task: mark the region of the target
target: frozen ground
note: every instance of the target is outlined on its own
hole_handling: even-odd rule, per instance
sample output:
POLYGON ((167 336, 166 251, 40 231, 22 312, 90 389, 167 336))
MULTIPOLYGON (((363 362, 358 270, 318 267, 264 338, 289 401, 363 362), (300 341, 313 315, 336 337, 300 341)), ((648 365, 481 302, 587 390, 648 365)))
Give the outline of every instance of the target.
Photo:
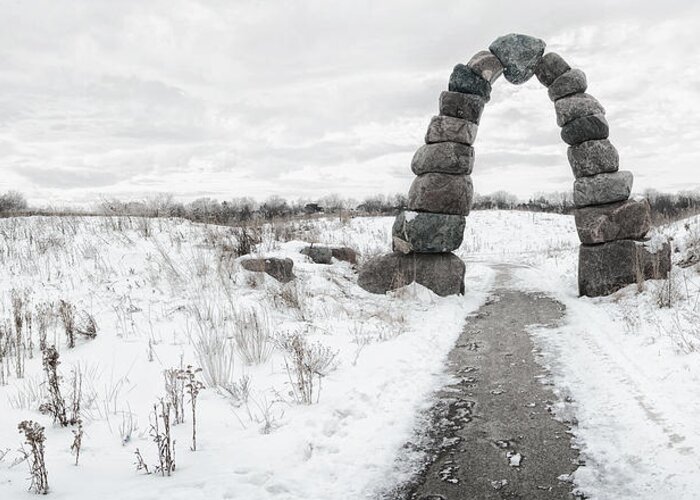
MULTIPOLYGON (((298 222, 294 228, 270 227, 257 253, 292 257, 297 281, 287 285, 242 270, 229 251, 237 241, 231 230, 179 221, 100 218, 70 219, 7 219, 0 221, 0 319, 7 332, 14 332, 12 297, 22 297, 26 308, 35 312, 45 304, 66 300, 93 315, 99 328, 96 339, 79 339, 75 348, 67 349, 61 321, 49 321, 47 341, 58 345, 65 395, 70 398, 70 382, 76 370, 82 372, 85 434, 79 466, 71 454, 72 433, 37 411, 46 393, 35 328, 33 332, 33 359, 27 359, 23 378, 17 378, 14 359, 5 358, 6 385, 0 387, 0 457, 0 498, 28 498, 27 463, 15 464, 22 439, 15 426, 25 418, 38 421, 47 428, 46 452, 52 498, 155 498, 346 499, 367 498, 410 473, 394 465, 421 411, 429 406, 431 393, 446 382, 443 362, 459 333, 465 316, 483 304, 493 283, 492 263, 517 263, 521 288, 547 292, 567 305, 567 322, 554 332, 532 332, 559 391, 576 402, 576 439, 587 465, 575 473, 576 486, 594 498, 692 498, 699 491, 700 435, 696 416, 700 410, 699 307, 700 288, 697 267, 678 270, 671 281, 672 307, 658 307, 663 283, 648 283, 641 294, 632 286, 602 300, 576 298, 576 237, 572 217, 491 211, 471 214, 460 255, 468 261, 466 297, 439 298, 416 285, 387 296, 370 295, 359 288, 350 264, 335 261, 331 266, 315 265, 298 253, 304 241, 353 246, 366 257, 389 249, 391 218, 298 222), (164 395, 163 370, 188 364, 210 366, 198 407, 198 450, 189 451, 191 419, 174 427, 177 468, 170 478, 136 472, 134 451, 138 448, 151 466, 157 459, 149 432, 152 404, 164 395), (257 319, 257 332, 278 339, 296 332, 338 354, 311 405, 299 404, 292 393, 284 355, 278 347, 258 363, 245 363, 240 343, 252 316, 257 319), (244 380, 251 381, 248 398, 231 393, 244 380), (210 382, 214 370, 219 387, 210 382)), ((675 238, 678 259, 686 257, 688 243, 700 234, 700 218, 663 228, 675 238)))

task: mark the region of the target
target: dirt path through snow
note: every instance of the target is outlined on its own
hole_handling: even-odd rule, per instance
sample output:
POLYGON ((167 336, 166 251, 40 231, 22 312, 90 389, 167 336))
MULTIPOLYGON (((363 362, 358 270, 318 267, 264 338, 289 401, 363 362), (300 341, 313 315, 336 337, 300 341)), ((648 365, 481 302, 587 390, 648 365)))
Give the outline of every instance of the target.
POLYGON ((432 444, 428 452, 431 462, 418 477, 391 494, 391 498, 433 500, 482 499, 558 499, 571 498, 572 485, 567 479, 577 466, 578 454, 571 446, 570 428, 552 417, 550 409, 556 398, 548 385, 541 383, 545 372, 536 361, 532 341, 526 329, 531 326, 554 326, 564 314, 564 305, 544 295, 517 291, 509 286, 510 268, 500 265, 496 285, 491 297, 475 316, 468 318, 464 330, 449 357, 449 369, 456 381, 439 391, 432 413, 433 428, 427 431, 432 444))

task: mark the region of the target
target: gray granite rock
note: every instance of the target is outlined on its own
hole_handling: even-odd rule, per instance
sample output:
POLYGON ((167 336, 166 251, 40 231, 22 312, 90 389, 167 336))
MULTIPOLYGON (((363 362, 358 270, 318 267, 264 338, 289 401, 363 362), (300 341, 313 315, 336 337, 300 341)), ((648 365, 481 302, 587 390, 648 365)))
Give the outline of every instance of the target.
POLYGON ((354 249, 347 247, 337 247, 331 249, 332 257, 338 260, 348 262, 352 264, 357 264, 357 253, 354 249))
POLYGON ((565 125, 561 130, 561 137, 568 145, 576 145, 587 141, 607 139, 609 135, 609 126, 603 114, 596 114, 575 119, 565 125))
POLYGON ((555 53, 546 53, 535 68, 535 75, 538 79, 545 87, 549 87, 557 78, 571 69, 569 65, 562 57, 555 53))
POLYGON ((439 113, 445 116, 449 116, 466 120, 478 125, 485 105, 485 101, 482 97, 472 94, 466 94, 457 92, 443 91, 440 96, 439 107, 439 113))
POLYGON ((241 261, 241 266, 248 271, 257 272, 263 272, 271 276, 282 283, 286 283, 294 279, 295 275, 293 273, 293 261, 288 258, 249 258, 241 261))
POLYGON ((497 57, 490 51, 485 50, 477 53, 471 58, 467 64, 468 67, 492 84, 503 72, 503 66, 497 57))
POLYGON ((586 93, 576 93, 555 101, 555 107, 557 124, 562 127, 576 118, 598 114, 605 115, 605 110, 598 100, 586 93))
POLYGON ((464 294, 464 279, 466 268, 465 264, 455 255, 451 253, 423 254, 410 254, 392 253, 376 257, 365 264, 360 271, 358 278, 358 285, 371 293, 383 294, 391 290, 395 290, 411 283, 416 282, 428 288, 438 295, 443 296, 459 294, 464 294))
POLYGON ((608 139, 602 140, 594 140, 581 143, 568 148, 567 155, 569 163, 576 178, 595 175, 602 173, 609 173, 616 172, 619 167, 619 156, 616 149, 608 139))
POLYGON ((651 227, 651 214, 649 202, 645 199, 632 199, 621 202, 575 209, 575 220, 578 234, 581 242, 585 244, 597 244, 620 239, 641 239, 647 234, 651 227))
POLYGON ((465 216, 407 211, 399 214, 396 219, 392 229, 393 250, 402 253, 436 253, 449 252, 458 248, 461 244, 466 221, 465 216))
POLYGON ((491 87, 490 83, 467 66, 459 63, 455 67, 450 77, 448 88, 449 91, 458 92, 477 95, 482 97, 487 103, 490 99, 491 87))
POLYGON ((618 240, 596 245, 581 245, 579 251, 579 258, 578 281, 580 295, 593 297, 607 295, 612 293, 630 284, 642 282, 647 279, 655 279, 666 278, 671 269, 671 253, 670 244, 666 242, 659 246, 651 245, 644 242, 631 240, 618 240))
POLYGON ((428 144, 442 142, 454 142, 471 145, 476 138, 478 127, 475 123, 465 120, 448 116, 434 116, 431 120, 424 140, 428 144))
POLYGON ((470 175, 454 175, 435 173, 428 173, 416 177, 410 188, 408 196, 408 210, 415 211, 467 216, 469 212, 473 197, 473 187, 470 175))
POLYGON ((489 50, 496 56, 503 66, 503 74, 508 81, 514 84, 522 84, 532 77, 536 68, 542 57, 545 49, 545 42, 537 38, 521 34, 508 34, 498 38, 490 45, 489 50))
POLYGON ((441 142, 443 143, 428 144, 421 147, 415 153, 411 163, 411 168, 415 175, 419 175, 427 173, 442 173, 460 175, 458 174, 466 175, 471 174, 474 163, 474 149, 470 146, 463 144, 452 142, 441 142))
POLYGON ((554 82, 549 86, 548 91, 549 98, 553 101, 560 99, 568 95, 585 92, 587 88, 587 80, 584 72, 578 69, 571 69, 554 80, 554 82))
POLYGON ((627 171, 619 171, 614 173, 607 173, 599 174, 594 176, 578 178, 574 183, 574 203, 576 207, 581 207, 593 205, 599 205, 627 200, 630 194, 633 182, 633 176, 631 172, 627 171))
POLYGON ((331 264, 332 260, 332 252, 331 248, 322 246, 307 246, 299 252, 308 256, 314 263, 321 264, 331 264))

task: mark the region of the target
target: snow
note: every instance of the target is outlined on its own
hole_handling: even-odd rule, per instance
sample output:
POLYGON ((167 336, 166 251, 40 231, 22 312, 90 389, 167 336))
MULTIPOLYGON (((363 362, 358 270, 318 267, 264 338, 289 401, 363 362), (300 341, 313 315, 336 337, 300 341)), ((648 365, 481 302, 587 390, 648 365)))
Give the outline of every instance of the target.
MULTIPOLYGON (((578 298, 576 289, 577 239, 572 216, 479 210, 468 217, 464 243, 457 253, 467 261, 466 296, 441 298, 415 283, 383 297, 359 289, 350 264, 315 265, 298 251, 309 243, 355 247, 365 259, 390 250, 392 218, 319 219, 269 227, 254 256, 293 258, 296 281, 283 286, 270 277, 242 271, 238 262, 226 258, 226 245, 236 241, 230 229, 173 220, 98 218, 29 218, 0 220, 0 310, 4 319, 11 320, 11 291, 25 293, 32 304, 66 299, 95 316, 99 328, 96 340, 80 339, 75 349, 67 349, 59 323, 51 325, 48 341, 57 343, 66 393, 72 367, 79 365, 84 375, 85 438, 79 466, 70 452, 73 434, 37 411, 43 392, 43 374, 36 350, 21 380, 12 374, 0 389, 0 457, 0 499, 29 498, 26 462, 12 466, 22 439, 15 428, 21 420, 32 419, 44 424, 51 497, 60 499, 115 498, 367 499, 409 477, 411 460, 399 460, 431 400, 432 393, 447 382, 444 361, 467 316, 483 304, 493 283, 495 263, 515 264, 515 287, 549 294, 566 305, 566 317, 558 328, 532 329, 539 357, 561 397, 573 400, 572 405, 554 405, 561 416, 572 410, 577 420, 573 437, 585 463, 569 479, 591 499, 696 498, 700 487, 700 429, 696 424, 700 408, 700 326, 700 281, 697 265, 673 271, 671 282, 648 282, 640 293, 634 285, 602 299, 578 298), (154 446, 148 434, 150 408, 164 392, 162 370, 199 361, 192 346, 201 326, 196 313, 208 318, 213 333, 230 342, 238 313, 254 309, 267 319, 273 334, 296 332, 337 352, 337 368, 324 377, 318 402, 307 406, 295 402, 281 351, 275 350, 268 361, 250 367, 235 353, 233 380, 249 376, 253 387, 248 405, 211 386, 201 393, 198 408, 198 451, 189 451, 190 421, 174 427, 177 467, 171 478, 135 472, 134 449, 139 448, 150 465, 155 461, 154 446), (123 446, 120 428, 132 421, 138 427, 123 446), (658 306, 670 289, 671 307, 658 306)), ((662 227, 659 233, 673 238, 674 260, 685 259, 700 233, 700 217, 662 227)))
MULTIPOLYGON (((297 282, 284 286, 267 276, 250 273, 223 259, 222 242, 233 241, 228 229, 174 220, 30 218, 2 220, 0 301, 4 318, 11 318, 11 290, 25 291, 32 304, 66 299, 95 316, 99 329, 96 340, 79 340, 76 348, 68 350, 57 323, 47 337, 58 344, 66 396, 72 367, 80 363, 84 376, 84 390, 92 402, 84 404, 85 438, 79 466, 70 452, 72 433, 38 412, 43 377, 38 352, 27 363, 23 380, 10 375, 7 386, 0 386, 0 450, 10 449, 0 465, 0 498, 28 497, 27 463, 12 466, 22 439, 16 428, 21 419, 35 419, 47 428, 46 452, 52 498, 62 499, 99 498, 207 498, 284 499, 372 498, 372 493, 410 473, 394 468, 397 453, 412 434, 416 417, 429 403, 431 393, 445 383, 444 359, 461 331, 465 316, 483 304, 494 274, 488 267, 474 266, 469 269, 470 296, 441 298, 417 284, 383 297, 370 294, 356 286, 356 275, 349 264, 336 261, 331 266, 315 265, 298 251, 306 244, 300 240, 274 241, 272 227, 260 246, 258 255, 291 257, 297 282), (254 308, 264 311, 274 333, 299 332, 337 352, 338 367, 323 379, 318 403, 303 405, 293 400, 282 353, 275 351, 269 362, 249 367, 237 356, 233 379, 250 376, 253 388, 249 405, 236 404, 225 392, 210 388, 201 392, 198 408, 198 451, 189 451, 190 421, 174 427, 177 467, 171 478, 136 473, 134 451, 138 448, 150 465, 157 461, 149 434, 149 410, 164 392, 162 370, 198 362, 191 343, 199 332, 195 312, 214 318, 212 325, 228 335, 233 311, 254 308), (120 427, 130 420, 138 426, 124 446, 120 427), (281 298, 293 287, 299 306, 288 306, 281 298)), ((347 222, 321 220, 294 229, 319 243, 344 244, 369 254, 388 250, 387 219, 358 219, 347 222)))

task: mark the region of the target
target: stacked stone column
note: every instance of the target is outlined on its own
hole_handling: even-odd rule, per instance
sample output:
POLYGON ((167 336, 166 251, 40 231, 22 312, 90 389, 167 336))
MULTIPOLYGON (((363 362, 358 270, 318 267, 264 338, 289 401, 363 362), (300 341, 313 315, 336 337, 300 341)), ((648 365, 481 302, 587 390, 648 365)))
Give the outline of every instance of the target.
POLYGON ((653 278, 666 276, 671 266, 669 244, 652 245, 644 239, 651 227, 650 204, 643 198, 630 199, 634 175, 630 171, 619 170, 619 154, 608 138, 609 130, 603 106, 592 96, 586 93, 588 80, 582 70, 571 68, 557 53, 548 53, 542 57, 535 70, 536 77, 547 88, 550 99, 554 102, 557 122, 561 129, 561 137, 569 146, 567 156, 575 178, 574 187, 575 221, 580 240, 578 281, 580 294, 590 296, 607 295, 629 284, 653 278))
POLYGON ((609 130, 604 108, 595 98, 588 94, 586 76, 581 70, 571 68, 565 60, 555 53, 545 54, 545 42, 520 33, 500 37, 491 44, 488 51, 477 52, 466 65, 458 64, 451 73, 448 90, 440 94, 439 114, 431 119, 425 138, 426 144, 416 151, 411 166, 415 177, 409 192, 408 209, 397 216, 392 231, 393 253, 373 259, 362 269, 358 281, 362 287, 372 292, 381 293, 415 281, 424 285, 441 295, 463 293, 464 265, 452 252, 460 246, 473 195, 471 175, 474 164, 474 143, 484 105, 490 100, 491 85, 502 74, 512 84, 523 84, 535 75, 548 90, 549 97, 554 103, 562 139, 569 145, 568 159, 576 179, 574 185, 575 220, 581 243, 579 255, 579 290, 581 295, 595 296, 608 294, 628 284, 653 277, 665 277, 670 268, 670 248, 668 243, 652 245, 644 239, 651 226, 650 207, 645 199, 629 199, 633 178, 631 172, 619 170, 619 155, 608 139, 609 130))

